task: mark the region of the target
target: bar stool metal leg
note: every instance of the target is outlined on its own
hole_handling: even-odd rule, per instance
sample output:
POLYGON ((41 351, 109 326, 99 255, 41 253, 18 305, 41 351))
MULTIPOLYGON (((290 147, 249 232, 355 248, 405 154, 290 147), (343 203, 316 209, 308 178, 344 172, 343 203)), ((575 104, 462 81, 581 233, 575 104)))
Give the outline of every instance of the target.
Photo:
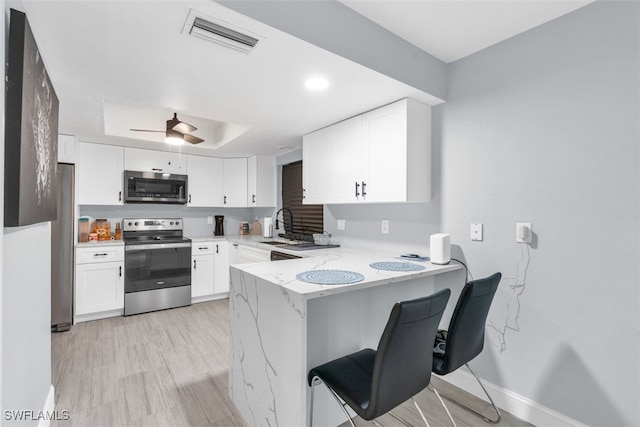
POLYGON ((480 379, 470 367, 467 363, 465 365, 473 375, 487 397, 497 416, 495 419, 491 419, 477 411, 462 403, 450 396, 442 393, 442 397, 471 412, 482 418, 485 421, 490 423, 495 424, 499 423, 501 419, 501 415, 498 408, 482 383, 480 379))
POLYGON ((451 414, 437 390, 433 385, 430 385, 431 388, 435 395, 436 395, 442 406, 445 410, 451 422, 454 427, 458 427, 457 426, 451 414))
POLYGON ((430 425, 427 420, 421 409, 418 404, 414 397, 412 400, 416 408, 420 414, 427 427, 430 427, 430 425))
MULTIPOLYGON (((356 427, 354 423, 345 406, 346 404, 341 401, 340 397, 336 394, 332 388, 325 384, 325 386, 330 392, 333 397, 334 397, 341 408, 352 427, 356 427)), ((312 400, 310 406, 310 418, 311 416, 310 426, 312 425, 313 417, 313 397, 314 399, 313 389, 315 385, 322 381, 318 377, 314 377, 312 381, 313 386, 312 387, 311 398, 312 400)))

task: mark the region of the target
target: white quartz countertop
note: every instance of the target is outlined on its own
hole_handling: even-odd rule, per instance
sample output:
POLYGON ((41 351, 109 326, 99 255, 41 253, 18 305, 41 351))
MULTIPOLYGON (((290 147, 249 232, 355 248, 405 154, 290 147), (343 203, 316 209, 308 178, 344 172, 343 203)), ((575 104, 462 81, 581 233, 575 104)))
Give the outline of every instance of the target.
POLYGON ((107 240, 103 241, 98 241, 80 242, 76 243, 76 248, 94 248, 112 246, 123 246, 124 244, 123 240, 107 240))
MULTIPOLYGON (((293 253, 305 258, 279 261, 235 265, 231 268, 236 268, 243 272, 263 279, 309 299, 329 295, 377 286, 391 284, 395 282, 420 278, 457 270, 461 268, 460 264, 437 265, 427 262, 413 261, 379 253, 341 247, 328 249, 319 249, 307 251, 294 251, 282 250, 282 252, 293 253), (361 273, 365 279, 357 283, 341 285, 321 285, 303 282, 296 279, 296 275, 311 270, 346 270, 361 273), (403 262, 412 263, 424 266, 424 270, 411 272, 378 270, 369 266, 375 262, 403 262)), ((241 243, 254 243, 261 246, 256 239, 243 237, 241 243)), ((281 251, 280 247, 273 249, 281 251)))
POLYGON ((203 236, 185 236, 192 240, 192 242, 196 243, 208 241, 224 241, 228 239, 224 236, 205 235, 203 236))

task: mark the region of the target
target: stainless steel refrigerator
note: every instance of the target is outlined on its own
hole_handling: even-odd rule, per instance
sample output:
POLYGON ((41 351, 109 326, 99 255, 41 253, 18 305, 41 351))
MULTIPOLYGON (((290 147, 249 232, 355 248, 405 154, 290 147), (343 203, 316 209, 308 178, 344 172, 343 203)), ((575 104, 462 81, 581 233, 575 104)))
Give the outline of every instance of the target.
POLYGON ((58 163, 57 168, 57 221, 52 221, 51 229, 51 330, 57 332, 69 330, 72 324, 73 318, 74 272, 74 245, 75 203, 74 199, 75 191, 75 167, 71 164, 58 163))

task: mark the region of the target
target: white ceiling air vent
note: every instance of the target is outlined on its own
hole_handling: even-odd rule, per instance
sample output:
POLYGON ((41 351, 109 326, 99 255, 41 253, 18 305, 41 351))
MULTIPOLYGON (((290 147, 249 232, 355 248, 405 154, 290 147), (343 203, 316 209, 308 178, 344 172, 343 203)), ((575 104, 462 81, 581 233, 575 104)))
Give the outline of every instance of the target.
POLYGON ((210 17, 206 17, 195 10, 191 9, 184 27, 182 33, 187 34, 219 44, 236 50, 248 53, 256 46, 261 37, 253 34, 248 31, 231 25, 225 22, 210 17))

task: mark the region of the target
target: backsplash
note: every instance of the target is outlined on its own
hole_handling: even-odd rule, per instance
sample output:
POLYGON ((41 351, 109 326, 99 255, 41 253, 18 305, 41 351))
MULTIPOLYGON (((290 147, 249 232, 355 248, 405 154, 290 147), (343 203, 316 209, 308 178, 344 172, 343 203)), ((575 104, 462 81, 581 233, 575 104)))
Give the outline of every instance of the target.
POLYGON ((240 221, 252 221, 258 215, 270 215, 264 213, 265 209, 235 208, 193 208, 184 206, 141 204, 130 204, 121 206, 80 205, 80 216, 89 216, 94 220, 98 218, 106 218, 111 224, 111 228, 115 229, 115 222, 121 222, 123 218, 183 218, 184 224, 184 234, 189 237, 194 236, 200 236, 213 235, 214 224, 207 224, 207 216, 223 215, 225 235, 235 235, 239 234, 240 221))

